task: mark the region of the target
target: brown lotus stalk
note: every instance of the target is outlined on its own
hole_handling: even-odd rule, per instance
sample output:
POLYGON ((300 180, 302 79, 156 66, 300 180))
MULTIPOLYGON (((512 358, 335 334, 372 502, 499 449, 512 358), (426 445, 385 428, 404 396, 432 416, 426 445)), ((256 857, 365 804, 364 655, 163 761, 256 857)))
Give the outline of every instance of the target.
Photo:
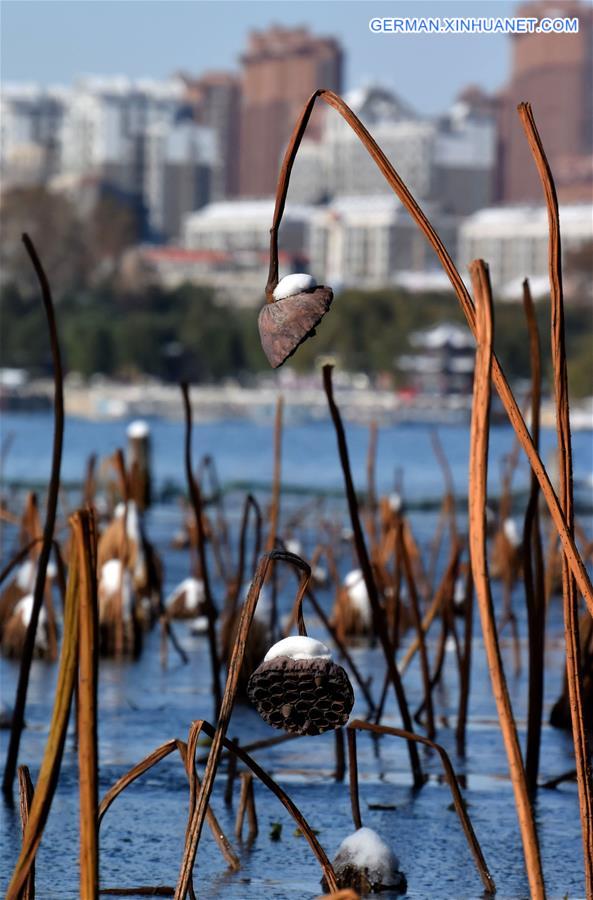
POLYGON ((467 716, 469 704, 472 650, 473 624, 474 590, 472 573, 470 564, 467 568, 463 605, 464 611, 464 632, 463 649, 459 671, 460 680, 456 736, 457 755, 465 756, 466 733, 467 716))
MULTIPOLYGON (((539 484, 531 471, 529 498, 525 512, 523 532, 523 570, 529 638, 529 690, 527 740, 525 758, 526 776, 530 792, 535 793, 539 768, 543 698, 545 631, 545 595, 542 546, 539 517, 539 484)), ((535 309, 527 278, 523 283, 523 301, 529 336, 531 380, 531 409, 530 424, 534 445, 539 452, 541 389, 541 350, 535 309)))
POLYGON ((206 553, 201 492, 192 472, 191 448, 192 434, 192 415, 188 383, 183 383, 181 387, 184 408, 185 424, 184 458, 186 477, 197 533, 197 538, 200 576, 203 581, 208 632, 208 638, 212 676, 212 689, 214 697, 216 712, 220 709, 221 700, 220 665, 217 647, 215 627, 216 611, 211 592, 206 553))
POLYGON ((448 785, 451 791, 454 806, 481 879, 487 894, 495 894, 496 887, 485 860, 460 791, 458 780, 447 753, 441 745, 429 739, 406 730, 371 723, 355 719, 348 724, 348 740, 351 795, 353 820, 356 827, 361 827, 360 807, 358 795, 358 777, 351 774, 357 772, 356 759, 356 731, 368 731, 375 735, 390 735, 404 739, 409 743, 421 744, 434 750, 438 753, 448 785))
MULTIPOLYGON (((30 811, 34 790, 28 767, 25 764, 18 767, 17 773, 19 788, 19 802, 22 834, 24 838, 24 835, 30 811)), ((33 861, 21 893, 21 900, 34 900, 35 896, 35 865, 33 861)))
MULTIPOLYGON (((293 801, 262 767, 247 753, 246 749, 225 738, 221 741, 227 751, 237 756, 238 760, 242 763, 277 797, 293 819, 297 827, 306 840, 320 865, 325 879, 331 890, 337 889, 337 885, 334 872, 331 864, 308 822, 293 801)), ((197 737, 202 730, 210 737, 214 738, 216 732, 210 723, 201 720, 193 723, 190 733, 195 735, 194 749, 196 745, 197 737)), ((256 742, 251 746, 253 750, 258 746, 270 746, 276 738, 271 741, 256 742)), ((280 740, 291 739, 292 735, 284 735, 280 740)), ((188 757, 191 743, 188 739, 188 757)), ((186 851, 188 843, 186 839, 186 851)), ((190 833, 188 828, 188 838, 190 833)))
POLYGON ((43 603, 47 569, 55 527, 59 491, 64 423, 63 379, 60 349, 50 285, 34 246, 28 235, 24 233, 23 242, 30 257, 39 282, 48 325, 54 373, 54 428, 51 471, 42 544, 37 566, 33 605, 22 654, 10 736, 2 786, 5 796, 11 797, 16 770, 21 736, 24 725, 24 718, 29 677, 35 645, 35 637, 41 609, 43 603))
MULTIPOLYGON (((117 780, 103 797, 98 810, 98 826, 100 826, 104 816, 117 797, 135 781, 159 762, 177 750, 189 776, 187 750, 187 746, 184 742, 177 739, 171 739, 156 749, 117 780)), ((229 842, 221 828, 211 808, 209 807, 205 818, 225 860, 231 869, 236 870, 240 869, 240 863, 229 842)))
POLYGON ((251 843, 257 836, 258 832, 258 825, 255 804, 253 782, 253 775, 251 771, 241 773, 241 789, 239 806, 237 812, 235 827, 235 834, 238 839, 242 840, 243 829, 245 818, 247 816, 248 828, 247 841, 251 843))
MULTIPOLYGON (((560 479, 560 503, 571 537, 574 530, 574 516, 572 486, 572 458, 566 354, 564 334, 564 313, 558 202, 554 182, 529 103, 520 103, 518 110, 545 195, 549 228, 548 261, 551 296, 551 347, 553 364, 560 479)), ((564 546, 565 554, 562 565, 563 604, 565 632, 567 675, 572 723, 585 865, 585 882, 587 898, 593 897, 593 781, 590 764, 591 751, 583 719, 583 695, 579 640, 578 600, 574 575, 570 570, 568 556, 564 546)), ((590 615, 593 610, 588 603, 590 615)))
MULTIPOLYGON (((31 869, 46 824, 58 779, 77 671, 79 633, 79 611, 78 594, 80 582, 80 567, 82 563, 77 549, 80 545, 77 536, 70 566, 60 660, 54 704, 47 742, 23 839, 23 844, 6 893, 6 900, 17 900, 31 869)), ((76 537, 81 530, 81 517, 85 514, 78 512, 70 520, 76 537)))
POLYGON ((487 473, 493 333, 492 304, 487 268, 479 259, 471 264, 470 269, 477 313, 477 343, 471 425, 469 484, 469 538, 471 563, 477 598, 486 655, 503 739, 508 759, 510 776, 513 787, 530 890, 532 898, 544 898, 545 894, 539 846, 518 738, 500 653, 489 581, 486 551, 486 530, 485 513, 487 498, 487 473))
MULTIPOLYGON (((274 309, 273 293, 278 284, 278 230, 282 219, 292 168, 316 100, 319 98, 337 111, 357 135, 390 186, 418 226, 435 252, 457 296, 471 332, 476 336, 476 315, 471 297, 445 246, 422 210, 383 152, 359 119, 340 97, 330 90, 317 89, 306 102, 288 143, 278 180, 270 243, 270 263, 266 294, 267 303, 263 310, 274 309)), ((537 478, 561 540, 567 561, 587 604, 589 611, 593 616, 593 587, 545 467, 534 445, 516 400, 495 354, 492 356, 492 380, 522 447, 537 478)), ((283 321, 271 322, 272 335, 259 332, 265 346, 276 340, 281 349, 270 356, 273 368, 283 363, 311 333, 310 319, 306 316, 296 336, 293 329, 283 329, 283 321)), ((294 298, 289 297, 282 301, 287 305, 294 298)))
MULTIPOLYGON (((357 555, 362 572, 372 612, 374 630, 381 643, 390 680, 392 684, 402 720, 407 730, 412 731, 412 723, 405 691, 395 661, 395 653, 388 631, 385 613, 380 603, 377 588, 360 521, 357 498, 351 471, 346 437, 339 410, 334 400, 331 374, 333 366, 325 365, 323 369, 324 386, 333 423, 335 429, 339 455, 343 473, 347 500, 357 555)), ((408 743, 408 749, 412 773, 415 787, 421 787, 425 781, 417 749, 414 743, 408 743)))
MULTIPOLYGON (((263 557, 259 564, 242 610, 237 637, 229 663, 227 680, 223 697, 216 729, 214 733, 202 784, 195 806, 191 811, 186 836, 186 842, 175 894, 176 900, 182 900, 186 897, 190 882, 206 811, 209 801, 222 751, 223 745, 232 748, 233 745, 226 741, 226 735, 234 703, 249 630, 253 619, 258 599, 270 566, 274 560, 284 560, 298 566, 305 574, 304 585, 311 574, 306 565, 299 557, 279 551, 273 551, 263 557)), ((328 860, 326 869, 331 875, 331 886, 334 890, 337 886, 328 860)), ((242 759, 240 749, 236 748, 237 753, 242 759)))

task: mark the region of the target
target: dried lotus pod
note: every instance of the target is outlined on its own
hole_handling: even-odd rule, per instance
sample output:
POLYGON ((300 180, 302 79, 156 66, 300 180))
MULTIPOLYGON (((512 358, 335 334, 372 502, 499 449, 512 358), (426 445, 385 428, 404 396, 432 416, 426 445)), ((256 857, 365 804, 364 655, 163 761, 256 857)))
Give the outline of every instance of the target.
POLYGON ((307 338, 313 335, 316 327, 329 309, 333 298, 333 292, 331 288, 323 286, 315 286, 315 282, 309 276, 291 275, 281 280, 274 292, 275 302, 269 302, 261 309, 258 320, 258 325, 262 347, 272 367, 277 368, 287 360, 307 338), (311 286, 305 288, 299 287, 300 284, 311 286), (287 291, 294 291, 287 295, 287 291))
POLYGON ((322 643, 305 637, 299 637, 282 640, 270 650, 263 662, 252 674, 248 684, 248 695, 262 717, 271 726, 295 734, 315 735, 339 728, 346 723, 354 702, 353 690, 347 674, 343 668, 332 661, 329 651, 322 643), (321 647, 321 655, 314 654, 321 647), (283 656, 283 644, 287 654, 283 656), (299 652, 303 646, 306 652, 299 652))

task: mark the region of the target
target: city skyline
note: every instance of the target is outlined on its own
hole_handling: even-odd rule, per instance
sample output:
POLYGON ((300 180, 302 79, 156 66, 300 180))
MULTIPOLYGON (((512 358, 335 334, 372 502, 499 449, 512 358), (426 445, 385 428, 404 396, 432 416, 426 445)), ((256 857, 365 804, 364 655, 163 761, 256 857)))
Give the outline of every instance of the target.
MULTIPOLYGON (((442 15, 443 5, 432 1, 391 3, 349 2, 258 2, 170 2, 131 0, 115 3, 89 1, 76 3, 48 0, 23 3, 5 0, 2 5, 2 56, 1 75, 3 83, 29 81, 45 86, 57 83, 73 84, 79 76, 94 75, 165 78, 183 69, 193 76, 212 69, 238 72, 249 31, 265 29, 274 23, 291 28, 302 24, 321 36, 338 38, 344 49, 344 89, 349 90, 360 85, 380 82, 399 93, 422 114, 431 115, 444 111, 467 83, 477 83, 490 93, 503 87, 509 68, 510 49, 507 35, 375 35, 368 30, 370 16, 385 15, 442 15), (425 64, 425 56, 430 53, 430 71, 425 64)), ((447 15, 505 15, 512 15, 517 3, 465 0, 447 4, 447 15)))

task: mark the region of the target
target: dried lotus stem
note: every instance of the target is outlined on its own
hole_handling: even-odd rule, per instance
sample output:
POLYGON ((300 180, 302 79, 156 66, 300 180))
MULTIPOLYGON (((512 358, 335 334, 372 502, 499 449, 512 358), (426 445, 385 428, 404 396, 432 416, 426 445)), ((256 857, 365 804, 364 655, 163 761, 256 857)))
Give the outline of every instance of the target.
POLYGON ((493 330, 492 319, 492 303, 487 269, 484 263, 478 260, 471 264, 470 271, 477 309, 477 323, 478 339, 475 368, 471 426, 469 482, 469 538, 471 563, 479 609, 484 643, 501 730, 508 759, 510 776, 513 787, 530 890, 532 898, 543 898, 545 894, 539 846, 518 738, 500 653, 487 568, 485 513, 487 497, 487 471, 493 330))
MULTIPOLYGON (((187 746, 184 742, 177 739, 171 739, 156 749, 117 780, 105 794, 100 804, 98 812, 98 827, 100 825, 104 816, 117 797, 136 780, 155 765, 176 750, 178 751, 184 766, 189 775, 188 769, 187 746)), ((230 844, 210 807, 207 813, 207 823, 229 867, 235 870, 240 869, 240 863, 230 844)))
POLYGON ((192 415, 188 383, 181 384, 185 421, 184 462, 189 494, 196 524, 197 539, 201 578, 203 583, 206 613, 208 628, 208 638, 212 675, 212 689, 214 697, 216 711, 219 712, 221 701, 220 666, 217 647, 215 627, 216 612, 211 592, 206 553, 202 502, 200 489, 193 475, 192 466, 192 415))
POLYGON ((464 646, 459 673, 460 674, 459 699, 456 733, 457 754, 461 756, 465 755, 466 728, 470 689, 473 624, 474 588, 471 566, 467 568, 464 596, 464 646))
POLYGON ((47 320, 52 355, 54 382, 54 427, 51 470, 41 551, 38 560, 31 617, 28 625, 22 653, 8 748, 2 786, 5 797, 11 798, 24 719, 29 677, 34 652, 36 632, 44 595, 47 570, 55 527, 59 491, 64 425, 63 379, 60 349, 51 291, 47 277, 30 237, 24 233, 23 241, 36 273, 41 289, 42 298, 47 320))
POLYGON ((356 750, 355 730, 369 731, 373 734, 378 735, 386 734, 402 738, 409 742, 419 743, 436 750, 439 755, 452 796, 454 805, 471 852, 473 856, 485 889, 488 894, 494 894, 496 890, 494 881, 490 873, 472 825, 470 817, 466 809, 459 787, 458 780, 447 753, 442 746, 427 738, 405 730, 366 722, 359 720, 352 720, 348 725, 348 732, 354 735, 351 743, 349 739, 349 749, 356 750))
MULTIPOLYGON (((548 260, 551 303, 551 350, 553 367, 557 433, 559 457, 560 503, 570 535, 574 530, 574 516, 572 482, 572 458, 566 354, 564 331, 564 313, 558 202, 554 182, 529 103, 520 103, 518 110, 545 195, 549 227, 548 260)), ((579 638, 578 603, 575 580, 570 570, 568 555, 564 546, 565 555, 562 562, 563 606, 565 630, 567 677, 569 692, 584 854, 586 894, 588 898, 593 897, 593 781, 590 763, 591 747, 584 724, 582 679, 579 638)), ((585 592, 589 612, 593 617, 593 611, 585 592)))
MULTIPOLYGON (((418 226, 435 252, 456 294, 470 330, 476 336, 476 313, 471 297, 445 246, 421 208, 381 149, 359 119, 337 94, 327 89, 317 89, 305 103, 287 146, 278 181, 272 226, 270 230, 270 263, 266 294, 267 306, 273 303, 273 292, 278 282, 278 231, 285 206, 291 171, 315 103, 318 97, 338 112, 358 137, 392 189, 418 226)), ((519 441, 537 478, 563 546, 569 566, 585 599, 589 611, 593 616, 593 587, 545 467, 535 447, 516 400, 498 360, 494 353, 492 359, 492 380, 519 441)))
POLYGON ((85 511, 81 515, 81 527, 76 534, 80 571, 79 654, 76 713, 77 717, 80 814, 80 897, 92 898, 97 896, 99 879, 98 803, 97 701, 98 665, 98 607, 96 573, 97 569, 95 520, 93 512, 85 511))
POLYGON ((377 511, 376 482, 376 465, 378 434, 378 428, 376 420, 373 420, 370 425, 366 467, 367 475, 367 496, 366 500, 367 512, 366 516, 369 539, 371 557, 374 559, 377 548, 377 523, 376 519, 377 511))
POLYGON ((228 606, 229 613, 234 613, 238 603, 245 576, 245 560, 247 531, 250 510, 253 510, 255 518, 255 535, 252 564, 249 569, 249 579, 251 579, 256 568, 261 548, 262 516, 259 504, 254 496, 250 493, 245 496, 239 539, 239 554, 237 570, 233 592, 230 598, 228 606))
MULTIPOLYGON (((238 760, 248 767, 259 780, 275 795, 292 817, 309 844, 323 872, 324 877, 333 892, 338 888, 333 868, 323 848, 317 839, 313 830, 297 806, 275 781, 268 774, 244 749, 226 738, 222 738, 221 744, 231 753, 235 754, 238 760)), ((210 737, 215 739, 219 729, 214 729, 210 723, 201 720, 192 723, 192 729, 198 734, 203 731, 210 737)), ((264 557, 258 566, 257 577, 261 589, 265 576, 266 563, 269 563, 269 557, 264 557)), ((189 828, 186 840, 186 851, 190 840, 189 828)), ((236 672, 241 668, 239 659, 236 672)), ((215 748, 213 743, 209 753, 215 748)), ((205 773, 203 784, 207 781, 205 773)), ((211 757, 207 758, 209 765, 211 757)), ((179 884, 176 891, 179 892, 179 884)))
MULTIPOLYGON (((283 560, 299 567, 305 574, 306 581, 310 576, 310 569, 298 556, 275 550, 262 557, 255 574, 246 600, 243 606, 233 651, 229 662, 227 679, 220 712, 204 774, 202 786, 188 823, 184 853, 175 894, 176 900, 182 900, 186 897, 196 856, 206 810, 213 787, 223 745, 229 749, 233 748, 239 757, 243 760, 243 751, 226 741, 226 735, 235 699, 249 631, 261 590, 269 571, 270 565, 276 560, 283 560)), ((332 886, 336 887, 332 872, 332 886)), ((199 723, 205 729, 205 723, 199 723)))
POLYGON ((17 900, 31 868, 46 824, 59 775, 78 663, 78 641, 80 565, 77 536, 81 528, 81 512, 77 512, 71 518, 75 539, 68 580, 64 624, 58 676, 51 722, 48 737, 23 840, 23 844, 6 893, 6 900, 17 900))
POLYGON ((280 394, 277 398, 274 425, 274 456, 272 490, 272 496, 269 514, 269 528, 266 543, 266 552, 271 552, 275 547, 278 530, 280 507, 281 479, 282 439, 283 425, 283 398, 280 394))
POLYGON ((349 785, 352 816, 354 826, 357 830, 363 827, 361 818, 359 796, 356 733, 350 725, 347 729, 348 754, 349 785))
MULTIPOLYGON (((403 723, 408 731, 412 731, 412 723, 405 693, 395 662, 394 649, 389 637, 385 615, 380 603, 370 561, 364 539, 358 511, 358 503, 352 477, 345 434, 339 410, 334 400, 331 374, 333 366, 325 365, 323 369, 324 386, 332 419, 336 434, 340 459, 344 477, 347 500, 357 553, 372 611, 375 634, 380 638, 390 679, 393 686, 403 723)), ((421 787, 424 782, 424 778, 417 749, 413 743, 409 743, 408 748, 413 779, 415 787, 421 787)))
MULTIPOLYGON (((543 556, 539 517, 539 484, 531 471, 529 498, 525 512, 523 532, 523 571, 528 627, 529 661, 529 691, 527 737, 525 764, 528 787, 532 795, 536 790, 539 767, 544 681, 545 605, 543 556)), ((539 452, 541 389, 541 349, 536 315, 528 280, 523 281, 523 301, 529 336, 531 380, 531 409, 530 424, 534 445, 539 452)))
POLYGON ((251 771, 241 773, 240 777, 241 781, 241 790, 239 806, 237 812, 235 828, 235 834, 238 839, 242 840, 243 827, 245 818, 247 815, 248 823, 248 833, 247 838, 248 842, 252 842, 258 834, 258 827, 254 796, 253 779, 253 775, 251 771))
POLYGON ((411 562, 403 536, 403 523, 400 517, 397 526, 397 540, 399 545, 413 616, 414 623, 417 634, 420 658, 420 662, 424 691, 424 703, 427 714, 427 735, 430 739, 434 739, 436 733, 432 695, 432 691, 428 655, 422 625, 418 597, 411 562))
MULTIPOLYGON (((30 775, 29 769, 25 764, 18 767, 17 773, 19 788, 19 801, 22 835, 24 836, 26 826, 29 816, 30 809, 33 796, 33 786, 30 775)), ((35 896, 35 865, 33 860, 33 862, 23 888, 21 896, 22 900, 34 900, 35 896)))

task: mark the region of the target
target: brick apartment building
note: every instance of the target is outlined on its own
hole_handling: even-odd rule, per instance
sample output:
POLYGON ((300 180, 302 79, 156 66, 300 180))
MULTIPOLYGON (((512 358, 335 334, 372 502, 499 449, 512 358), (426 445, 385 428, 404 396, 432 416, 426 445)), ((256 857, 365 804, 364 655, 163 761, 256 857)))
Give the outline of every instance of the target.
POLYGON ((541 188, 516 109, 518 102, 531 102, 547 155, 553 170, 561 202, 591 202, 593 195, 593 6, 576 0, 538 0, 519 6, 514 15, 537 17, 579 17, 579 33, 512 34, 512 67, 510 80, 499 96, 499 151, 498 196, 503 203, 542 202, 541 188))
MULTIPOLYGON (((316 88, 325 87, 340 92, 342 88, 342 50, 334 38, 315 37, 305 28, 287 29, 277 25, 264 32, 251 32, 246 53, 242 57, 242 101, 239 182, 241 196, 264 197, 274 194, 281 156, 303 103, 316 88)), ((322 109, 314 111, 307 130, 308 137, 315 139, 321 137, 322 109)))

